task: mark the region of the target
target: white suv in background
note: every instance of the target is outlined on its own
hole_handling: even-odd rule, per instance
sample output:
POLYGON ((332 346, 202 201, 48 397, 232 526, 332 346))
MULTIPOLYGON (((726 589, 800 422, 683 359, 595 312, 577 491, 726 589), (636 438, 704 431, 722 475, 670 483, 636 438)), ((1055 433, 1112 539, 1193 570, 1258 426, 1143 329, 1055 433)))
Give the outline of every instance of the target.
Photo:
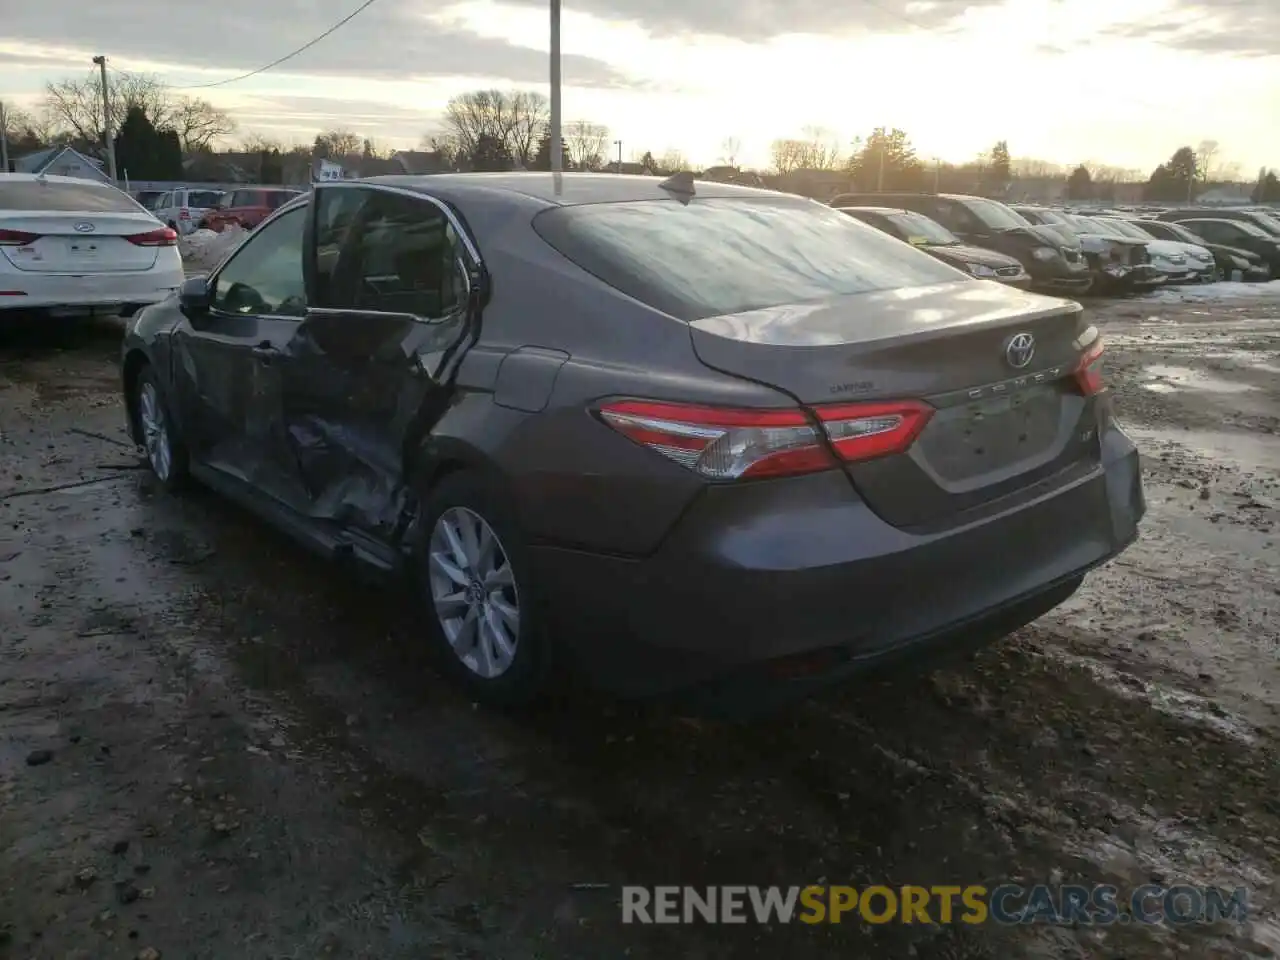
POLYGON ((152 210, 156 218, 182 235, 192 232, 203 215, 210 209, 217 207, 225 191, 205 188, 188 187, 171 190, 157 200, 152 210))

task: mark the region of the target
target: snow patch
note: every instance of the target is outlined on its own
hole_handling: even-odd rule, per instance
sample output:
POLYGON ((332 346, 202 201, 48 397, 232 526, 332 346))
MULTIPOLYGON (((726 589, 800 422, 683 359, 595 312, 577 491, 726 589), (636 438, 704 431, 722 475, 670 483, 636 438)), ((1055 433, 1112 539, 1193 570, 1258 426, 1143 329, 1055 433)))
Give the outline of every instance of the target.
POLYGON ((1191 286, 1163 287, 1141 298, 1146 301, 1173 303, 1252 299, 1280 299, 1280 280, 1261 283, 1248 283, 1227 281, 1191 286))
POLYGON ((225 227, 221 233, 205 229, 197 230, 181 238, 179 242, 179 248, 186 270, 191 273, 198 273, 211 271, 245 239, 249 232, 237 225, 225 227))
POLYGON ((1131 674, 1123 673, 1101 662, 1054 647, 1046 647, 1041 651, 1045 657, 1087 671, 1096 681, 1110 692, 1126 699, 1143 701, 1159 712, 1187 723, 1210 729, 1225 737, 1250 746, 1257 744, 1257 737, 1251 724, 1243 718, 1228 712, 1215 702, 1201 696, 1145 680, 1131 674))

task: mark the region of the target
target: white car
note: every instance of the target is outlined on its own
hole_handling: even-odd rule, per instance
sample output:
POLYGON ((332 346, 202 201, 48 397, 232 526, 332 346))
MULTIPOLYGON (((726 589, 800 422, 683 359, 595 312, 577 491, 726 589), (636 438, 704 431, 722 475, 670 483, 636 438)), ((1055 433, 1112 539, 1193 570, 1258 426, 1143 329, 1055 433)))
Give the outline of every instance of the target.
POLYGON ((217 207, 224 196, 224 191, 206 188, 184 187, 169 191, 159 198, 150 209, 159 220, 184 236, 194 231, 201 219, 208 211, 217 207))
POLYGON ((1181 253, 1185 258, 1186 278, 1188 282, 1208 282, 1218 278, 1218 269, 1213 253, 1203 246, 1182 241, 1167 240, 1143 229, 1143 221, 1127 218, 1100 217, 1096 219, 1112 224, 1125 233, 1137 239, 1145 239, 1154 264, 1159 258, 1181 253))
POLYGON ((129 313, 144 305, 164 300, 180 287, 185 276, 174 230, 162 224, 128 195, 112 186, 81 178, 24 174, 0 174, 0 315, 6 310, 47 310, 58 314, 129 313))

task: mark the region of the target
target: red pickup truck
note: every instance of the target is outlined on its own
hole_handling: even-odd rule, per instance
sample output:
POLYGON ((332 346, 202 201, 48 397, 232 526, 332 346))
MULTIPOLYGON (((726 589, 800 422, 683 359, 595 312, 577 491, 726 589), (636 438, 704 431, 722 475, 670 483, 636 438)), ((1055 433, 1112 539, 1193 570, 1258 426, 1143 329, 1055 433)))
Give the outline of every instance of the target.
POLYGON ((299 195, 301 191, 282 188, 239 188, 227 192, 219 206, 207 212, 196 227, 221 232, 227 225, 236 224, 246 229, 253 229, 273 211, 299 195))

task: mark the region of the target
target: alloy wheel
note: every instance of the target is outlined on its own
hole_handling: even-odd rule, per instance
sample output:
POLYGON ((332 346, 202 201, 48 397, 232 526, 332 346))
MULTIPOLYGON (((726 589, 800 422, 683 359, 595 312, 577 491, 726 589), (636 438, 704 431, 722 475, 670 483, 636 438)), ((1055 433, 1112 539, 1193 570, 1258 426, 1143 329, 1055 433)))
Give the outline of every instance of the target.
POLYGON ((508 555, 495 531, 482 516, 465 507, 453 507, 443 512, 434 523, 428 547, 428 570, 430 587, 437 618, 452 651, 471 672, 484 679, 494 679, 506 673, 514 661, 519 641, 520 610, 518 593, 508 555))
POLYGON ((154 384, 148 381, 143 383, 139 398, 139 423, 148 460, 155 474, 162 481, 168 481, 172 467, 173 458, 167 422, 157 389, 154 384))

